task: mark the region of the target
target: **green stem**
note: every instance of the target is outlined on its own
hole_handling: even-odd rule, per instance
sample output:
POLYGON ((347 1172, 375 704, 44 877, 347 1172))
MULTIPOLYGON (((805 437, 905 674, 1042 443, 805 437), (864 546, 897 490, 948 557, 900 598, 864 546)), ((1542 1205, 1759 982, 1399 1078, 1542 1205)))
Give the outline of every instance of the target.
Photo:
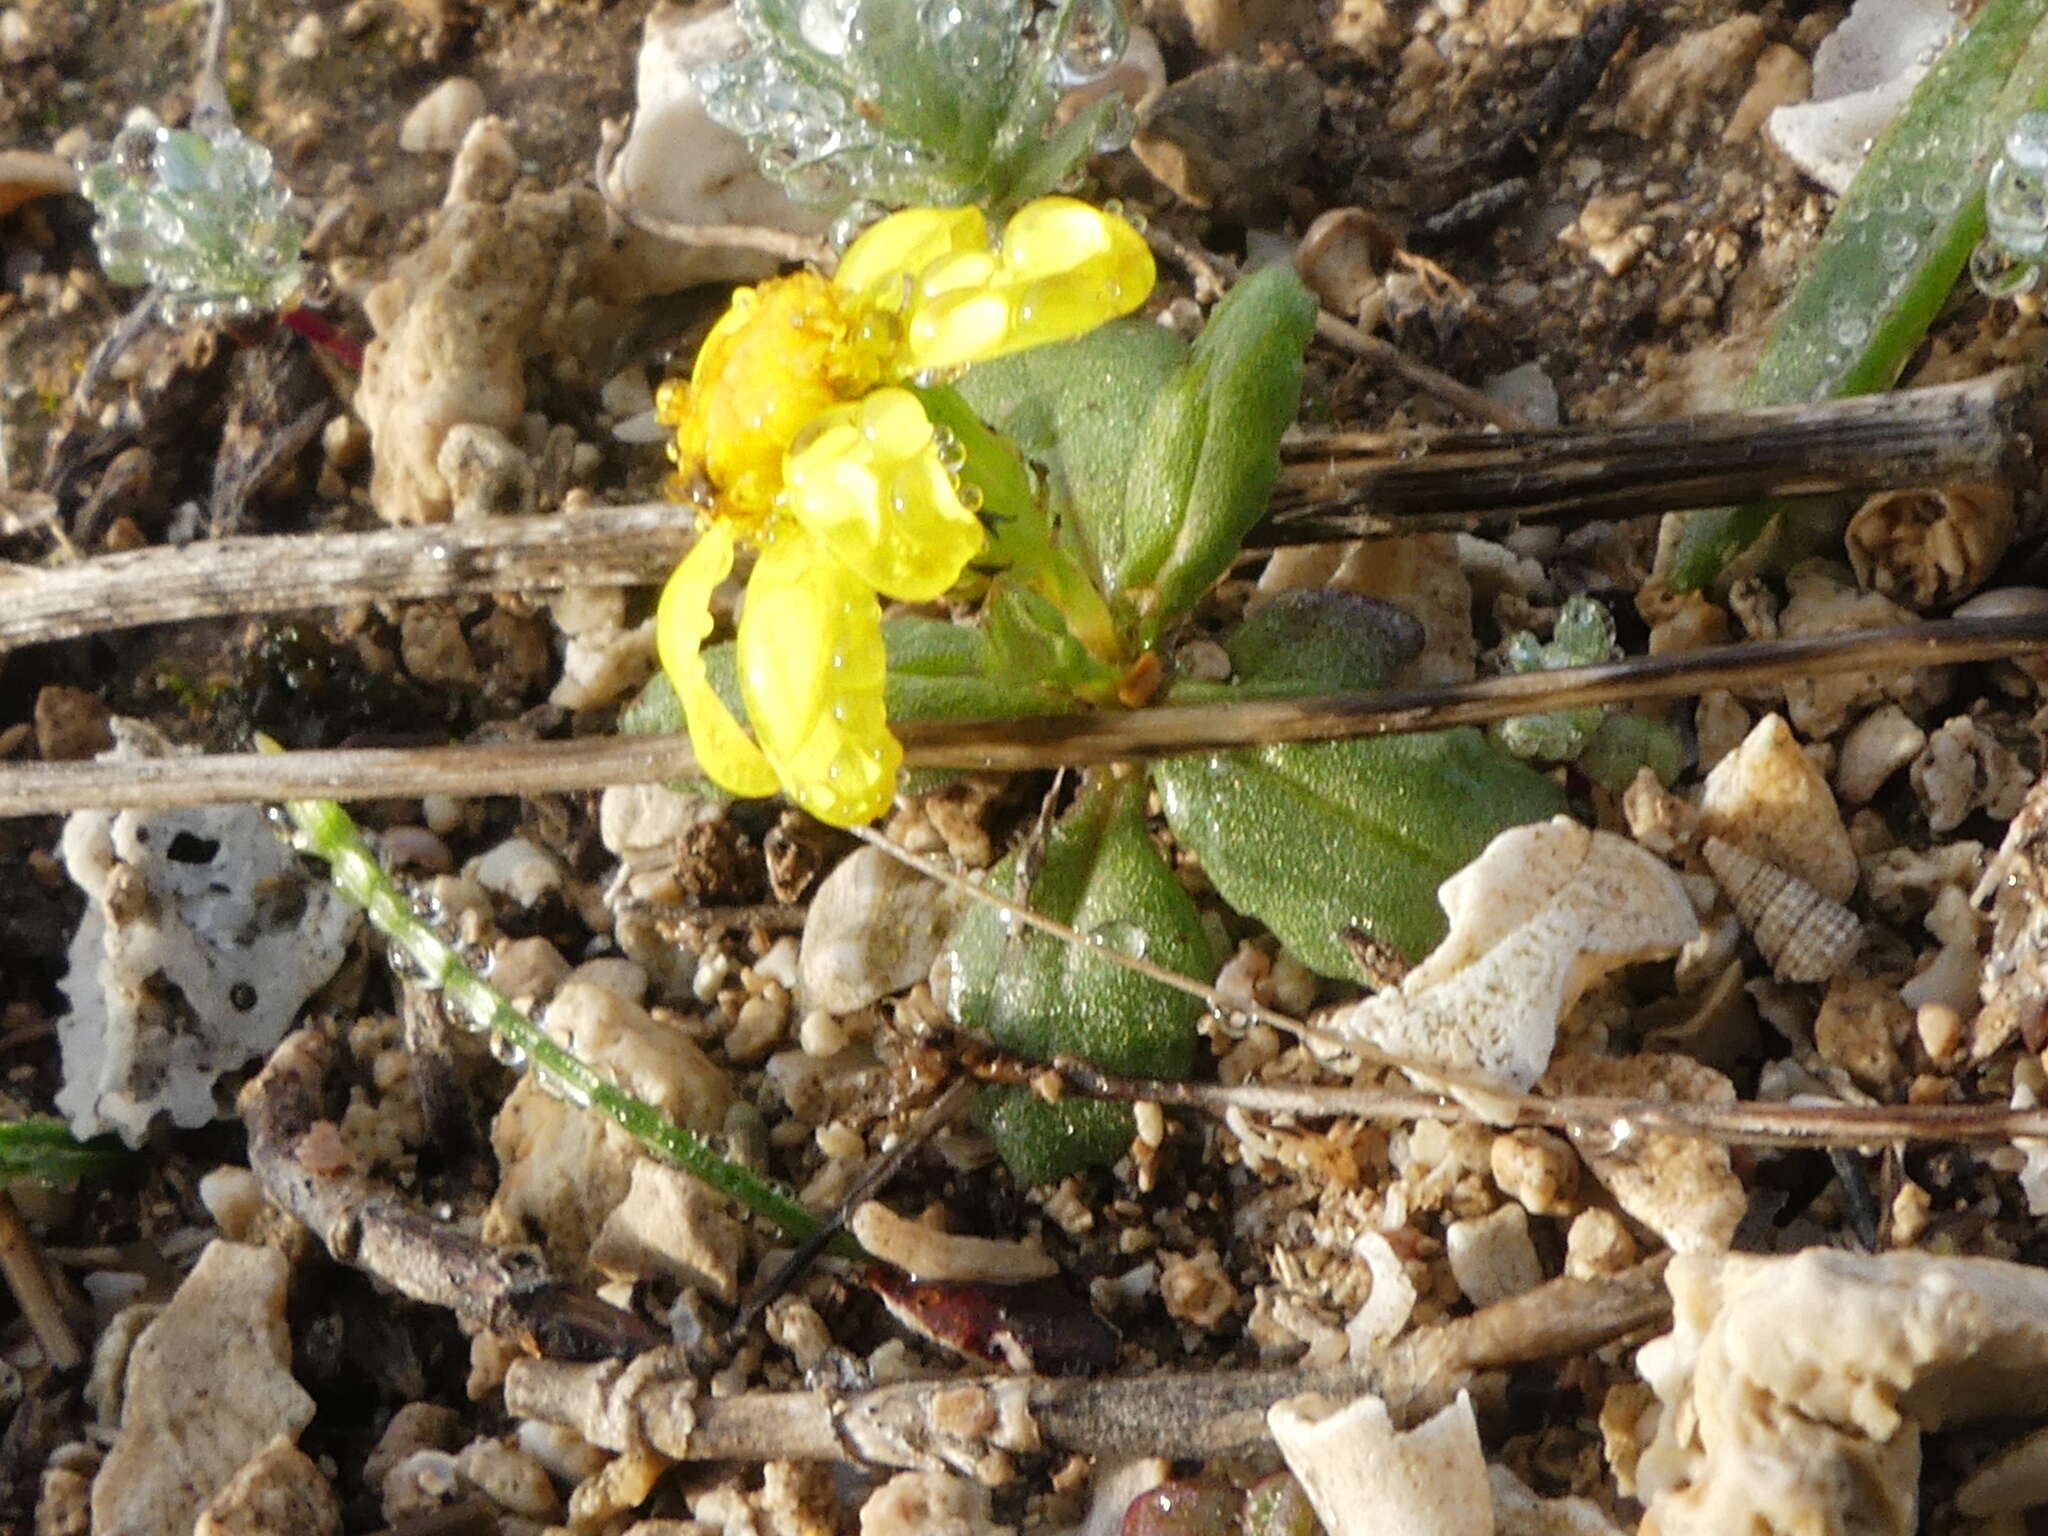
MULTIPOLYGON (((406 892, 389 877, 347 813, 333 800, 288 801, 283 809, 297 831, 296 845, 328 862, 334 887, 364 910, 374 926, 402 950, 427 985, 439 991, 480 1029, 490 1031, 539 1073, 546 1085, 565 1100, 603 1114, 652 1151, 773 1223, 794 1240, 809 1237, 819 1229, 821 1220, 778 1185, 718 1155, 704 1141, 651 1106, 621 1090, 555 1040, 472 969, 448 942, 423 921, 406 892)), ((843 1233, 830 1250, 850 1259, 865 1256, 857 1244, 843 1233)))

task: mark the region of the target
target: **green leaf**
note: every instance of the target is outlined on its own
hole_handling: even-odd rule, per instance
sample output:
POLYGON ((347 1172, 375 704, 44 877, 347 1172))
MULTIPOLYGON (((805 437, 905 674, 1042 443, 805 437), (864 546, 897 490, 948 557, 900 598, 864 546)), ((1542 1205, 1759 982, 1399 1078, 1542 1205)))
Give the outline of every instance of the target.
POLYGON ((1005 1163, 1018 1183, 1029 1185, 1050 1184, 1086 1168, 1111 1166, 1129 1149, 1135 1133, 1134 1114, 1129 1106, 1104 1100, 1064 1099, 1056 1103, 1044 1101, 1026 1089, 987 1085, 978 1093, 974 1117, 996 1144, 1005 1163))
POLYGON ((888 660, 886 699, 890 720, 971 718, 978 719, 1061 712, 1072 704, 1059 690, 999 676, 999 659, 988 635, 973 626, 908 615, 886 621, 883 628, 888 660))
POLYGON ((1288 265, 1274 265, 1241 280, 1216 307, 1184 366, 1153 404, 1128 471, 1121 513, 1114 521, 1091 522, 1089 533, 1105 594, 1128 593, 1138 613, 1138 643, 1148 645, 1207 591, 1235 558, 1246 534, 1262 513, 1279 470, 1278 443, 1298 412, 1305 348, 1314 328, 1316 301, 1288 265))
MULTIPOLYGON (((978 905, 967 916, 948 949, 951 1012, 964 1026, 987 1034, 1007 1049, 1039 1059, 1072 1054, 1115 1072, 1168 1077, 1184 1076, 1193 1060, 1201 1001, 1037 930, 1012 928, 998 911, 978 905)), ((1113 947, 1182 974, 1207 979, 1216 959, 1193 902, 1151 839, 1144 817, 1144 780, 1090 774, 1078 799, 1051 829, 1028 890, 1014 893, 1034 909, 1075 927, 1095 945, 1113 947)), ((998 1147, 1022 1178, 1058 1177, 1076 1168, 1051 1155, 1058 1146, 1098 1162, 1105 1143, 1101 1109, 1070 1101, 1013 1114, 1016 1124, 1034 1127, 1032 1144, 1007 1145, 998 1131, 998 1147)), ((1014 891, 1018 857, 1011 855, 990 876, 995 890, 1014 891)), ((1130 1136, 1129 1111, 1117 1108, 1121 1131, 1108 1160, 1121 1153, 1130 1136)))
POLYGON ((1121 671, 1097 660, 1068 626, 1061 610, 1051 600, 1011 580, 999 578, 992 588, 985 610, 992 673, 1013 683, 1035 678, 1070 695, 1099 702, 1113 696, 1121 671))
POLYGON ((1419 653, 1425 636, 1419 623, 1393 604, 1364 595, 1326 588, 1284 591, 1249 615, 1226 645, 1238 683, 1233 696, 1282 697, 1371 689, 1382 686, 1395 667, 1419 653))
POLYGON ((131 1158, 126 1148, 110 1137, 80 1142, 61 1119, 37 1117, 18 1121, 0 1122, 0 1179, 31 1177, 54 1183, 113 1173, 131 1158))
MULTIPOLYGON (((1866 393, 1889 388, 1931 325, 1983 231, 1982 191, 1990 164, 2016 116, 2042 103, 2048 84, 2048 0, 1991 0, 1922 80, 1843 195, 1810 266, 1784 307, 1742 397, 1748 406, 1790 404, 1866 393)), ((1674 588, 1691 591, 1715 579, 1728 561, 1754 541, 1777 514, 1800 503, 1772 500, 1688 514, 1669 574, 1674 588)))
POLYGON ((1034 348, 970 368, 954 387, 993 429, 1005 435, 1045 471, 1048 505, 1077 556, 1094 571, 1091 530, 1112 525, 1121 517, 1130 467, 1139 452, 1151 404, 1187 359, 1189 347, 1170 331, 1149 322, 1127 319, 1112 322, 1073 340, 1034 348))
POLYGON ((1563 794, 1551 781, 1491 749, 1475 729, 1425 735, 1227 752, 1160 761, 1150 770, 1175 836, 1197 855, 1215 887, 1233 907, 1261 919, 1304 963, 1322 974, 1367 980, 1339 936, 1347 926, 1357 926, 1414 962, 1443 937, 1444 920, 1435 898, 1436 887, 1507 827, 1546 818, 1563 810, 1563 794))

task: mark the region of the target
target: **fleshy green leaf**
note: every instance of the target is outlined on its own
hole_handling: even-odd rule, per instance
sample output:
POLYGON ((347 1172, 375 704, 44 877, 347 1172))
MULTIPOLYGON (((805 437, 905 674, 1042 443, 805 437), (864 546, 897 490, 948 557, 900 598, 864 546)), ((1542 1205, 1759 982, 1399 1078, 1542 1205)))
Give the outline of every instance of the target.
POLYGON ((1152 403, 1185 362, 1189 349, 1179 338, 1156 324, 1129 319, 1112 322, 1073 340, 1028 350, 972 367, 955 387, 968 404, 1045 471, 1047 503, 1077 557, 1093 571, 1100 569, 1091 544, 1092 530, 1120 520, 1130 467, 1137 456, 1152 403))
POLYGON ((78 1141, 64 1122, 53 1118, 37 1117, 18 1121, 0 1122, 0 1178, 31 1177, 54 1183, 113 1173, 131 1158, 126 1148, 112 1138, 78 1141))
POLYGON ((893 720, 972 718, 990 718, 1058 712, 1072 706, 1057 690, 998 676, 998 658, 987 634, 971 626, 908 615, 884 622, 884 636, 888 660, 886 692, 888 715, 893 720))
MULTIPOLYGON (((1790 404, 1873 392, 1891 385, 1930 326, 1983 231, 1982 191, 1988 168, 2016 116, 2042 103, 2048 79, 2048 0, 1990 0, 1912 93, 1842 198, 1809 268, 1786 304, 1742 396, 1747 406, 1790 404)), ((1799 504, 1774 500, 1689 514, 1669 574, 1674 588, 1689 591, 1716 579, 1725 564, 1760 535, 1776 514, 1799 504)))
POLYGON ((1316 302, 1289 265, 1275 265, 1246 277, 1215 307, 1184 368, 1154 402, 1128 475, 1120 517, 1090 528, 1105 593, 1128 593, 1138 613, 1138 642, 1146 646, 1208 590, 1235 557, 1248 530, 1262 514, 1279 469, 1278 443, 1299 409, 1304 351, 1314 326, 1316 302))
MULTIPOLYGON (((1014 929, 992 908, 973 908, 948 949, 950 1011, 965 1027, 985 1033, 1006 1048, 1041 1060, 1069 1053, 1116 1072, 1171 1077, 1185 1075, 1193 1059, 1201 1001, 1036 930, 1014 929)), ((1091 774, 1077 802, 1053 825, 1027 892, 1015 890, 1016 855, 997 865, 990 883, 1084 933, 1094 945, 1116 948, 1186 975, 1207 979, 1216 961, 1193 902, 1151 839, 1144 817, 1145 781, 1091 774)), ((1065 1102, 1010 1114, 1011 1122, 1034 1129, 1030 1145, 997 1143, 1008 1162, 1031 1177, 1059 1177, 1084 1163, 1067 1161, 1085 1148, 1096 1162, 1104 1144, 1100 1111, 1065 1102)), ((1117 1108, 1121 1131, 1111 1156, 1121 1152, 1131 1136, 1128 1111, 1117 1108)))
POLYGON ((1134 1136, 1134 1116, 1129 1106, 1103 1100, 1067 1099, 1050 1103, 1021 1088, 993 1086, 982 1089, 976 1104, 975 1117, 995 1143, 1016 1181, 1026 1185, 1053 1183, 1084 1168, 1110 1166, 1126 1153, 1134 1136))
POLYGON ((1327 588, 1283 592, 1251 614, 1228 639, 1227 647, 1238 682, 1235 697, 1281 697, 1381 687, 1395 666, 1419 653, 1425 636, 1419 623, 1395 605, 1365 595, 1327 588))
POLYGON ((1411 960, 1418 960, 1440 940, 1445 928, 1435 889, 1506 827, 1547 818, 1563 809, 1563 793, 1549 780, 1493 750, 1475 729, 1432 734, 1301 746, 1279 746, 1165 760, 1151 768, 1170 824, 1230 905, 1263 921, 1305 964, 1326 975, 1366 979, 1338 935, 1356 925, 1411 960))

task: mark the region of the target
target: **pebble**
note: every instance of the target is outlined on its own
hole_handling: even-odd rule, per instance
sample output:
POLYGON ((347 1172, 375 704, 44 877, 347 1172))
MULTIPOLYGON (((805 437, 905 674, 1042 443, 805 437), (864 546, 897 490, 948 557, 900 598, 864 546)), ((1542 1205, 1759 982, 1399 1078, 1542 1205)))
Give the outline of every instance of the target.
POLYGON ((463 76, 451 76, 435 86, 409 110, 399 130, 399 147, 407 153, 449 153, 457 149, 472 123, 482 116, 486 108, 485 96, 475 81, 463 76))
POLYGON ((879 849, 861 848, 846 858, 818 887, 806 920, 798 958, 803 997, 810 1006, 841 1014, 854 1012, 925 978, 958 919, 964 898, 907 868, 879 849))
POLYGON ((261 1184, 250 1170, 244 1167, 229 1165, 216 1168, 202 1177, 198 1187, 200 1200, 224 1236, 236 1241, 249 1240, 264 1213, 266 1203, 261 1184))
POLYGON ((1323 110, 1323 89, 1313 72, 1299 65, 1267 66, 1227 58, 1167 86, 1143 116, 1131 148, 1144 165, 1182 200, 1233 222, 1256 223, 1272 211, 1303 172, 1312 153, 1323 110))
POLYGON ((1453 1276, 1462 1292, 1476 1306, 1483 1307, 1536 1288, 1544 1280, 1541 1265, 1529 1233, 1527 1211, 1519 1204, 1504 1204, 1485 1217, 1452 1222, 1445 1230, 1446 1255, 1453 1276))
POLYGON ((288 57, 303 62, 317 59, 328 47, 328 33, 326 21, 318 12, 309 12, 300 19, 286 39, 285 50, 288 57))
POLYGON ((806 1013, 798 1028, 798 1043, 806 1055, 819 1058, 828 1058, 836 1054, 847 1045, 847 1035, 839 1020, 827 1010, 813 1009, 806 1013))
POLYGON ((331 1486, 314 1461, 280 1433, 246 1463, 210 1501, 193 1528, 192 1536, 330 1536, 342 1529, 341 1507, 331 1486))
POLYGON ((607 1216, 591 1247, 591 1265, 612 1278, 635 1281, 662 1277, 696 1287, 729 1304, 738 1297, 738 1263, 746 1248, 744 1231, 726 1208, 724 1201, 700 1181, 678 1169, 643 1158, 634 1163, 626 1196, 607 1216))
POLYGON ((487 891, 511 900, 523 909, 530 909, 547 894, 560 888, 565 878, 563 869, 554 856, 525 838, 514 836, 470 862, 464 872, 487 891))
POLYGON ((94 1527, 128 1536, 188 1536, 210 1497, 279 1436, 295 1437, 313 1418, 314 1403, 291 1375, 291 1334, 285 1316, 288 1263, 276 1249, 217 1241, 210 1243, 169 1304, 137 1341, 128 1361, 120 1433, 94 1485, 94 1527))

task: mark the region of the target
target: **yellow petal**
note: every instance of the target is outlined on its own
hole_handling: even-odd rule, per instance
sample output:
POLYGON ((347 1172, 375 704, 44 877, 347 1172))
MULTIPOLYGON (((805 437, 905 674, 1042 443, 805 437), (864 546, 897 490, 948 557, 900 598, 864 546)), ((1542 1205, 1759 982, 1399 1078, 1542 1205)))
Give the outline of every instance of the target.
POLYGON ((890 806, 902 752, 886 725, 885 656, 878 605, 872 589, 799 528, 789 526, 765 548, 750 579, 738 637, 743 699, 759 740, 791 800, 819 819, 841 827, 874 820, 890 806))
POLYGON ((712 592, 733 568, 734 542, 730 527, 720 521, 706 527, 665 584, 657 611, 657 648, 660 661, 681 703, 695 753, 705 774, 728 791, 745 797, 773 794, 778 786, 774 771, 712 687, 702 660, 701 647, 713 624, 709 604, 712 592))
POLYGON ((987 254, 989 244, 986 220, 977 208, 910 208, 881 219, 856 238, 845 252, 833 277, 834 286, 858 307, 896 311, 902 309, 910 282, 927 270, 958 254, 987 254))
POLYGON ((902 357, 907 371, 953 367, 1076 336, 1138 307, 1152 288, 1156 270, 1143 237, 1125 221, 1077 199, 1049 196, 1023 206, 1006 226, 999 258, 978 284, 961 280, 970 265, 958 258, 934 264, 929 283, 921 274, 913 293, 902 357))
POLYGON ((984 543, 984 528, 963 503, 940 456, 933 427, 917 397, 904 389, 875 390, 858 402, 819 414, 800 434, 784 465, 784 509, 870 588, 900 601, 928 601, 948 591, 984 543))

